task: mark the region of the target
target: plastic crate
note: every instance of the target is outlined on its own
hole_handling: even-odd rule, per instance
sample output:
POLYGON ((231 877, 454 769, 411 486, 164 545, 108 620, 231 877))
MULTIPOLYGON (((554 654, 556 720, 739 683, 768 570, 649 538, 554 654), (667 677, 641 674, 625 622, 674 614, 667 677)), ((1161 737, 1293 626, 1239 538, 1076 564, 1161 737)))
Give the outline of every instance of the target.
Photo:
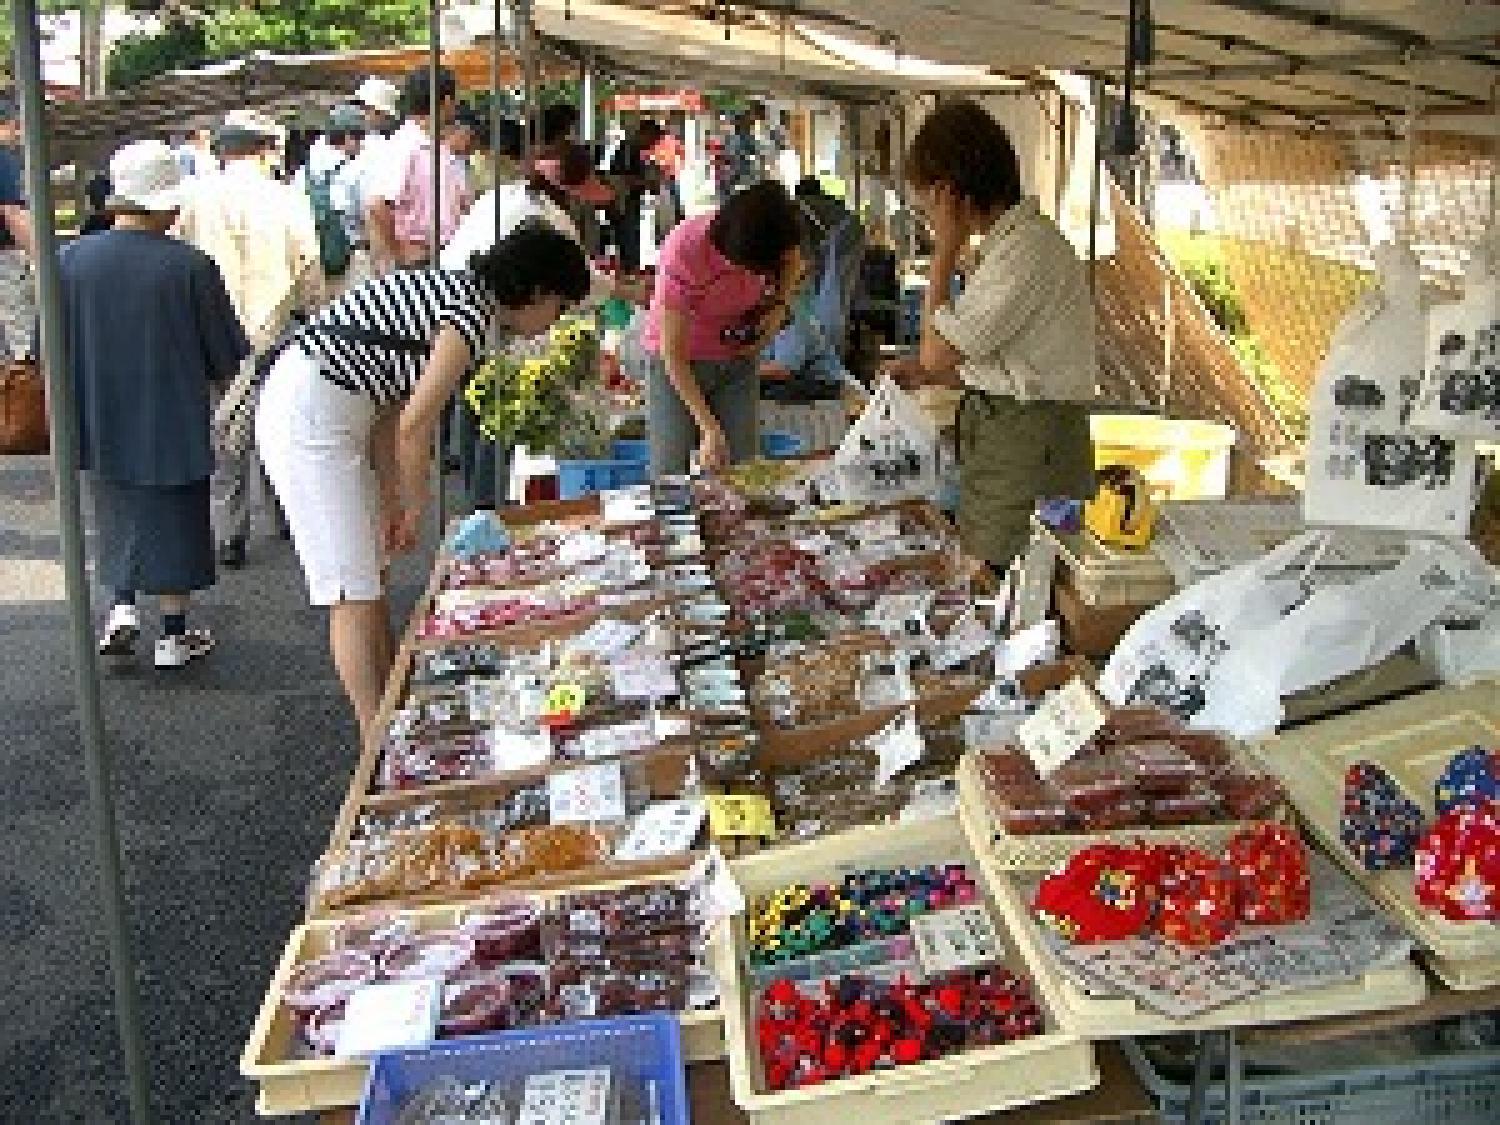
POLYGON ((572 500, 603 491, 645 484, 650 478, 647 464, 628 460, 579 460, 575 461, 558 461, 557 466, 558 492, 560 500, 572 500))
POLYGON ((448 1074, 464 1082, 491 1080, 519 1081, 539 1073, 607 1066, 614 1072, 654 1087, 654 1119, 665 1125, 689 1125, 690 1113, 677 1020, 666 1016, 642 1016, 558 1025, 529 1031, 508 1032, 445 1043, 422 1049, 386 1053, 376 1056, 357 1118, 358 1125, 394 1125, 405 1101, 422 1087, 448 1074))
POLYGON ((800 456, 804 451, 805 446, 803 438, 796 434, 778 431, 771 431, 760 434, 760 443, 762 455, 768 458, 790 458, 800 456))
POLYGON ((636 464, 649 465, 650 457, 650 441, 643 439, 617 439, 612 442, 611 452, 614 460, 629 462, 636 464))
MULTIPOLYGON (((1269 1077, 1246 1077, 1242 1088, 1241 1121, 1264 1125, 1490 1125, 1500 1119, 1500 1051, 1481 1050, 1329 1072, 1269 1077)), ((1190 1087, 1161 1075, 1136 1043, 1126 1038, 1120 1045, 1156 1105, 1160 1120, 1166 1125, 1187 1121, 1190 1087)), ((1203 1125, 1214 1125, 1226 1119, 1226 1098, 1223 1082, 1212 1082, 1207 1093, 1203 1125)))

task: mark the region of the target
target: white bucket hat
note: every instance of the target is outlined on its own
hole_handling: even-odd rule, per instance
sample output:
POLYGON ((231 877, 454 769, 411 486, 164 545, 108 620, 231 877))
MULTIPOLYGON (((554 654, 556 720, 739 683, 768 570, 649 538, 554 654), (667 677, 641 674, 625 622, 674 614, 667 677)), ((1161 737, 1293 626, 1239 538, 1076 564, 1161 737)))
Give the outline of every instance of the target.
POLYGON ((181 205, 182 169, 170 146, 158 140, 145 140, 126 145, 117 151, 110 160, 109 172, 113 191, 107 201, 107 209, 165 213, 177 210, 181 205))
POLYGON ((400 91, 395 83, 383 78, 372 76, 365 79, 355 92, 354 97, 357 102, 393 118, 399 118, 400 91))

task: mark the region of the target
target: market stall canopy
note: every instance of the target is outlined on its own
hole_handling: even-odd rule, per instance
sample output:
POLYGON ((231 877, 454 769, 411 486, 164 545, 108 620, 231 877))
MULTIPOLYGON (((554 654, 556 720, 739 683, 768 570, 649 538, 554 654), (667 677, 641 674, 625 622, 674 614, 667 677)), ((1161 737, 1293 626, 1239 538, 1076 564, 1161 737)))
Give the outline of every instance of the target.
MULTIPOLYGON (((1157 0, 1149 5, 1155 58, 1139 78, 1139 89, 1177 107, 1239 120, 1316 124, 1405 114, 1415 103, 1426 116, 1457 115, 1494 119, 1495 79, 1500 76, 1500 4, 1470 0, 1157 0)), ((1020 76, 1051 68, 1123 79, 1131 6, 1128 0, 815 0, 790 4, 768 0, 733 4, 734 19, 777 18, 786 10, 804 39, 832 51, 840 41, 887 48, 948 63, 979 65, 1020 76)))
MULTIPOLYGON (((297 56, 257 54, 245 59, 164 74, 113 94, 85 102, 49 105, 50 151, 55 164, 101 159, 126 139, 191 129, 235 108, 251 107, 271 111, 319 100, 330 102, 349 97, 364 77, 373 74, 399 81, 408 71, 428 65, 428 48, 420 47, 297 56)), ((491 58, 488 46, 465 46, 443 52, 443 64, 455 71, 461 89, 489 89, 491 58)), ((507 85, 519 83, 519 68, 508 50, 501 58, 501 82, 507 85)), ((544 73, 554 68, 555 60, 543 59, 544 73)), ((573 64, 568 63, 566 73, 573 74, 573 64)))

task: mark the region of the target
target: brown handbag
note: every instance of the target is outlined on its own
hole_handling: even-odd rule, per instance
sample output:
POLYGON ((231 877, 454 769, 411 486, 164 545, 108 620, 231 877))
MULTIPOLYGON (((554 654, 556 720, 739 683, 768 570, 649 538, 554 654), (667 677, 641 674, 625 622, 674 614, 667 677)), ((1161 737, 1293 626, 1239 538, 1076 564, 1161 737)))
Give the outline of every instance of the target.
POLYGON ((36 364, 29 361, 9 361, 0 366, 0 454, 39 454, 48 452, 49 442, 44 381, 36 364))

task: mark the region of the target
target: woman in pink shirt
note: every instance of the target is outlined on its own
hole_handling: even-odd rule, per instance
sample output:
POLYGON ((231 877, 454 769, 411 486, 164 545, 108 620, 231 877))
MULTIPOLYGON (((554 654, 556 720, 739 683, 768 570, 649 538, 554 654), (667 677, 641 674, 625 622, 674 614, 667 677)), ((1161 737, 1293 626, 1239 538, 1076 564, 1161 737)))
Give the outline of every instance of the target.
POLYGON ((664 242, 659 253, 656 282, 643 342, 652 359, 648 372, 648 428, 653 476, 684 472, 695 447, 700 468, 709 472, 755 456, 758 445, 758 354, 788 319, 788 305, 805 272, 800 252, 801 227, 797 207, 780 183, 762 182, 733 195, 717 212, 680 222, 664 242))

